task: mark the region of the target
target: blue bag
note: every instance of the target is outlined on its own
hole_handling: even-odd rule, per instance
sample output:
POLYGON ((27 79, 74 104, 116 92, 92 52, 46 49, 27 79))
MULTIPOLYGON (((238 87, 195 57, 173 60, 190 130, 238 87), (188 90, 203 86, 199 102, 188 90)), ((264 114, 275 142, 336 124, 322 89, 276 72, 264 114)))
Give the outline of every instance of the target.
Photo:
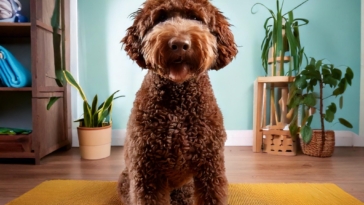
POLYGON ((26 87, 31 86, 31 75, 30 71, 25 68, 9 51, 4 48, 4 47, 0 46, 0 83, 7 87, 15 87, 13 88, 26 87))

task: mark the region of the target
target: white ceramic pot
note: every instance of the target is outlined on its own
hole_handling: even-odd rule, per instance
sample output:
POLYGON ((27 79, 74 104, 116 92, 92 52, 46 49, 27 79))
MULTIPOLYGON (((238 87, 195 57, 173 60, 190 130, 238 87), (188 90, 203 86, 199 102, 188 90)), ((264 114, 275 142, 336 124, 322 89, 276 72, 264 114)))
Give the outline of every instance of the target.
POLYGON ((109 156, 110 156, 111 142, 111 133, 112 129, 110 125, 105 127, 98 127, 94 128, 84 127, 79 127, 77 128, 81 158, 86 159, 92 160, 105 158, 109 156))

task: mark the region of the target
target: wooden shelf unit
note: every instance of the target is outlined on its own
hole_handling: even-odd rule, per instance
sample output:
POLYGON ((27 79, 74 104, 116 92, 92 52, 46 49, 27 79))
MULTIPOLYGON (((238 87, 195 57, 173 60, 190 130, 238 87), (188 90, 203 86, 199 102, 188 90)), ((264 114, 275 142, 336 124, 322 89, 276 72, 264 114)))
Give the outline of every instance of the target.
MULTIPOLYGON (((58 87, 54 79, 48 76, 55 76, 52 27, 50 24, 56 1, 44 0, 19 0, 22 4, 22 10, 31 21, 28 23, 0 23, 0 45, 4 47, 12 53, 32 74, 32 87, 16 88, 0 87, 0 127, 9 127, 31 129, 33 133, 26 135, 0 135, 0 158, 29 158, 34 159, 35 164, 40 164, 41 158, 62 147, 70 148, 72 143, 71 133, 70 104, 70 91, 68 87, 58 87), (52 107, 49 111, 45 109, 50 97, 61 97, 52 107)), ((65 28, 59 28, 58 35, 65 35, 66 70, 69 70, 69 27, 70 23, 69 12, 69 0, 61 0, 62 10, 61 14, 64 14, 65 28)))

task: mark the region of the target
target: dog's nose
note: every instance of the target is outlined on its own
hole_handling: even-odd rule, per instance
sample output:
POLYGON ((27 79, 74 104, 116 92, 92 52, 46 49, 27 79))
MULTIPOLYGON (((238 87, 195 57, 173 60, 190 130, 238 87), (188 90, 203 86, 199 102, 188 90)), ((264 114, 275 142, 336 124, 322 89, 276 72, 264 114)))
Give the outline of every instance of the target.
POLYGON ((183 52, 189 50, 190 46, 190 40, 186 38, 176 37, 173 38, 169 40, 171 41, 168 42, 169 46, 172 51, 181 51, 183 52))

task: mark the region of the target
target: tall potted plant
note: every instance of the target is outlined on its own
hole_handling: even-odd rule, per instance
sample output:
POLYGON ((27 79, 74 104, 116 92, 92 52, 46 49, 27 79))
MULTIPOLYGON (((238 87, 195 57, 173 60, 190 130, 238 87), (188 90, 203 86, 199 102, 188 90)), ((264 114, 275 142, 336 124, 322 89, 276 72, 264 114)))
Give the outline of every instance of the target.
POLYGON ((285 52, 289 51, 291 57, 293 57, 289 60, 293 62, 289 64, 288 76, 292 76, 292 71, 296 71, 298 72, 301 65, 303 56, 304 48, 301 46, 299 34, 299 28, 300 26, 308 24, 309 21, 307 19, 299 18, 294 18, 293 14, 293 10, 299 7, 303 4, 309 0, 307 0, 285 13, 282 12, 284 0, 281 5, 279 1, 280 0, 276 0, 276 13, 261 3, 257 3, 252 6, 251 11, 254 14, 253 8, 259 5, 264 7, 270 12, 271 16, 266 19, 264 24, 265 34, 264 38, 261 45, 262 54, 261 55, 262 65, 267 75, 268 73, 268 64, 272 62, 272 68, 271 75, 274 76, 277 74, 276 68, 277 62, 277 58, 279 63, 279 70, 278 74, 281 76, 285 75, 284 70, 285 52))
MULTIPOLYGON (((322 157, 329 157, 333 154, 335 143, 335 135, 334 131, 325 129, 324 121, 331 123, 334 121, 337 107, 335 102, 327 103, 323 102, 333 97, 339 97, 339 108, 342 109, 343 105, 343 95, 346 90, 348 84, 351 86, 354 75, 350 67, 346 67, 344 75, 340 69, 338 69, 332 64, 327 64, 322 61, 311 58, 310 62, 296 77, 290 88, 290 94, 288 107, 294 110, 293 119, 289 127, 291 135, 295 136, 299 133, 303 153, 311 156, 322 157), (314 131, 311 127, 312 120, 314 116, 315 110, 318 110, 318 114, 320 121, 320 129, 314 131), (300 127, 297 123, 299 109, 301 109, 301 120, 300 127), (332 93, 328 96, 324 96, 324 87, 326 92, 330 87, 332 93), (318 93, 314 90, 318 88, 319 89, 318 93)), ((348 128, 353 128, 352 124, 343 118, 338 118, 338 122, 348 128)))
MULTIPOLYGON (((77 129, 80 148, 81 157, 84 159, 99 159, 108 157, 110 155, 111 141, 111 133, 112 119, 111 115, 112 113, 113 101, 118 98, 123 96, 113 97, 119 90, 110 95, 107 99, 98 106, 98 98, 96 94, 93 100, 91 105, 90 105, 83 90, 74 78, 70 72, 64 70, 63 72, 64 78, 68 83, 77 89, 80 95, 83 100, 83 118, 75 121, 75 122, 79 122, 79 126, 77 129)), ((48 110, 57 99, 53 98, 48 104, 47 108, 48 110)))

